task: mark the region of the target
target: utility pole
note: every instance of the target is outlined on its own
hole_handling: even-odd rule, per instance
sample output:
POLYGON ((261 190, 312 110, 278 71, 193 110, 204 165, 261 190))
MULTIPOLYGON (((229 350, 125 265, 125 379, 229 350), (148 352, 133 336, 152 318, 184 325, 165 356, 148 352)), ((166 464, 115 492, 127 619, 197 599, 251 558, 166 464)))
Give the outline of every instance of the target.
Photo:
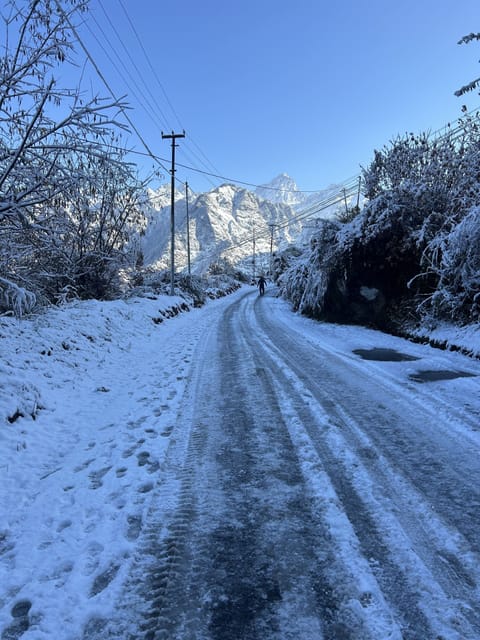
POLYGON ((274 227, 277 226, 273 223, 269 223, 271 235, 270 236, 270 260, 269 269, 270 277, 272 277, 272 269, 273 249, 273 235, 274 227))
POLYGON ((255 224, 253 224, 253 257, 252 261, 253 267, 253 280, 257 279, 256 278, 256 259, 255 250, 256 246, 255 231, 255 224))
POLYGON ((358 181, 358 186, 357 201, 356 206, 358 212, 359 209, 360 194, 361 186, 361 176, 359 176, 358 181))
POLYGON ((180 134, 175 134, 172 130, 172 134, 164 134, 162 131, 162 139, 171 139, 172 156, 171 167, 171 254, 170 258, 171 274, 171 280, 170 295, 174 296, 174 276, 175 272, 174 257, 174 244, 175 222, 174 212, 175 198, 174 192, 175 182, 175 146, 176 148, 175 140, 178 138, 185 138, 185 131, 180 134))
POLYGON ((189 214, 188 191, 188 182, 185 182, 186 194, 186 210, 187 232, 187 254, 188 274, 190 278, 191 273, 190 250, 190 243, 189 220, 189 214))
POLYGON ((348 217, 348 206, 347 201, 346 190, 344 187, 343 192, 345 207, 345 211, 348 217))

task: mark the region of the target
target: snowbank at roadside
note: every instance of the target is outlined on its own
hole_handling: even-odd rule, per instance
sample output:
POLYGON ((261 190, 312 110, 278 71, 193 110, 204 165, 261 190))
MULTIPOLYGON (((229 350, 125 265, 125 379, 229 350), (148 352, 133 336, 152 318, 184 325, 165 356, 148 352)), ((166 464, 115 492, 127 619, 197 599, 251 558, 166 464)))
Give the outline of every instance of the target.
POLYGON ((470 356, 480 359, 480 323, 461 326, 449 324, 445 323, 438 323, 433 327, 424 326, 413 329, 407 329, 405 333, 405 337, 416 342, 420 342, 430 344, 431 346, 451 351, 457 351, 470 356))
POLYGON ((180 297, 151 295, 109 302, 87 301, 71 303, 22 320, 0 317, 0 587, 0 637, 26 640, 77 639, 96 637, 111 612, 134 557, 139 536, 159 480, 171 438, 175 438, 175 425, 195 343, 204 333, 217 306, 230 303, 227 298, 215 300, 198 309, 180 297))

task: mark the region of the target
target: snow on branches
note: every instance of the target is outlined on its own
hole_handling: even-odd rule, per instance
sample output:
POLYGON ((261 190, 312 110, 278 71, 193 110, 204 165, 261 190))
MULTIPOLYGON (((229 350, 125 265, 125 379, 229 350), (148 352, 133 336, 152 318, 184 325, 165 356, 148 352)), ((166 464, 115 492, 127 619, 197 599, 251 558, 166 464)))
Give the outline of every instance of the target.
POLYGON ((22 287, 17 286, 15 283, 0 277, 0 311, 3 309, 14 314, 17 318, 21 318, 23 315, 32 311, 36 303, 36 295, 22 287))
POLYGON ((419 318, 427 314, 431 317, 446 318, 459 323, 478 321, 480 312, 480 117, 466 115, 441 138, 432 139, 426 134, 399 137, 382 150, 376 152, 371 165, 363 170, 364 189, 367 200, 363 209, 353 220, 333 232, 324 225, 322 232, 313 237, 310 249, 285 271, 279 280, 283 294, 293 302, 295 308, 309 315, 342 321, 366 322, 391 329, 408 316, 419 318), (366 299, 362 292, 376 291, 374 300, 366 299))
MULTIPOLYGON (((66 287, 73 287, 84 297, 110 295, 119 268, 128 262, 129 232, 140 214, 138 204, 140 187, 131 167, 124 159, 119 131, 126 128, 117 117, 124 107, 123 103, 95 97, 85 101, 78 88, 62 88, 54 76, 61 65, 70 64, 74 54, 72 26, 80 13, 87 10, 87 0, 11 0, 3 18, 6 44, 0 55, 0 271, 11 283, 24 284, 41 299, 51 301, 66 287)), ((12 303, 20 299, 11 286, 7 298, 12 303)), ((24 312, 29 307, 25 297, 20 304, 24 312)))

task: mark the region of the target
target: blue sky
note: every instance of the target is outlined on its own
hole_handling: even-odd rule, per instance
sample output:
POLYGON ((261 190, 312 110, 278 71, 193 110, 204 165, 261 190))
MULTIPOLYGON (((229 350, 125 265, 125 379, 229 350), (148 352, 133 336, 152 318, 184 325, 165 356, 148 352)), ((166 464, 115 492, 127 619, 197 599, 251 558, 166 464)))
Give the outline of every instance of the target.
MULTIPOLYGON (((293 177, 301 190, 317 190, 355 175, 372 159, 374 149, 384 146, 399 133, 435 130, 459 117, 462 103, 473 109, 480 105, 478 93, 457 99, 453 91, 480 75, 480 44, 458 45, 457 41, 470 31, 480 31, 480 8, 477 0, 339 0, 327 3, 322 0, 277 1, 267 0, 228 2, 224 0, 91 0, 91 9, 78 33, 117 96, 127 94, 131 119, 154 153, 169 160, 171 151, 168 142, 161 139, 161 132, 186 130, 186 139, 178 141, 177 162, 251 184, 265 183, 284 171, 293 177)), ((200 192, 224 182, 178 166, 177 177, 200 192)), ((91 83, 106 93, 89 63, 84 74, 84 87, 91 83)), ((134 134, 129 142, 139 151, 145 150, 134 134)), ((138 157, 144 176, 152 163, 138 157)), ((86 56, 79 49, 77 58, 80 63, 86 56)))

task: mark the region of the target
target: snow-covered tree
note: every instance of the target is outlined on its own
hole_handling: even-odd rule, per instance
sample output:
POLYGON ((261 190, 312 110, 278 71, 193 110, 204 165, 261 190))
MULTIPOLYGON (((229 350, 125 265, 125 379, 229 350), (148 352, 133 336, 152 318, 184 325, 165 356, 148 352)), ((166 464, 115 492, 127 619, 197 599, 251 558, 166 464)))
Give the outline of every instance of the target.
POLYGON ((376 151, 371 165, 363 170, 367 202, 359 214, 335 231, 325 229, 318 245, 314 245, 281 275, 282 291, 298 309, 307 314, 342 321, 360 321, 390 328, 410 314, 430 313, 459 321, 470 321, 478 317, 480 300, 479 278, 480 130, 478 117, 465 115, 443 138, 431 139, 427 134, 402 136, 380 151, 376 151))
MULTIPOLYGON (((480 86, 480 77, 463 86, 458 90, 455 93, 456 96, 461 96, 469 92, 474 90, 480 86)), ((480 33, 470 33, 462 38, 457 44, 465 44, 470 42, 474 40, 480 40, 480 33)))
MULTIPOLYGON (((8 281, 21 288, 31 289, 40 296, 52 297, 56 286, 79 283, 71 275, 85 274, 86 266, 79 266, 78 261, 84 260, 87 234, 90 258, 95 254, 95 269, 101 264, 111 270, 113 252, 125 246, 125 234, 137 191, 132 170, 123 160, 118 133, 120 125, 117 115, 124 105, 96 97, 85 99, 78 89, 64 89, 57 84, 55 74, 60 65, 67 64, 73 55, 73 36, 70 26, 87 7, 87 0, 10 0, 3 9, 4 48, 0 58, 0 271, 8 281), (77 267, 64 270, 75 262, 77 267)), ((92 288, 86 287, 85 295, 94 294, 92 288)))

